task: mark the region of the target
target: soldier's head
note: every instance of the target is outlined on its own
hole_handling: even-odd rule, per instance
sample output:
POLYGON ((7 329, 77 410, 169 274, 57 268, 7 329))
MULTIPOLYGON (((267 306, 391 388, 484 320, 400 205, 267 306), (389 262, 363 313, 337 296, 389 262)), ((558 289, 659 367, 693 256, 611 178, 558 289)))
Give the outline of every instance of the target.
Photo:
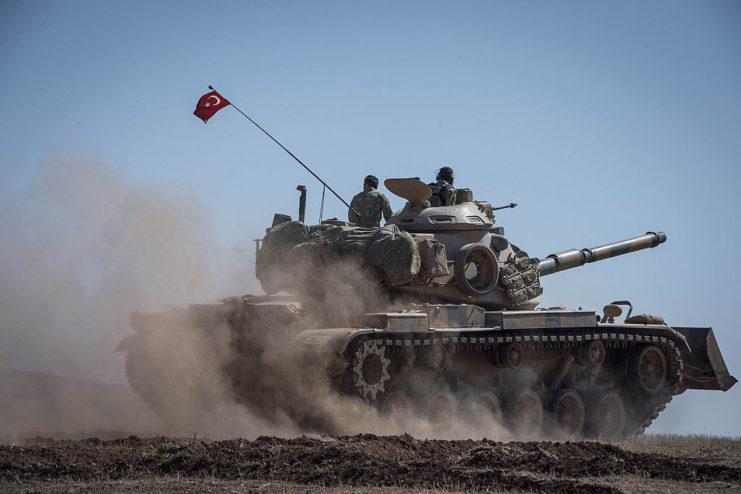
POLYGON ((365 177, 363 184, 364 187, 371 187, 377 190, 379 181, 378 178, 372 175, 369 175, 365 177))
POLYGON ((447 182, 452 185, 454 180, 454 173, 451 167, 445 166, 437 170, 436 180, 443 180, 447 182))

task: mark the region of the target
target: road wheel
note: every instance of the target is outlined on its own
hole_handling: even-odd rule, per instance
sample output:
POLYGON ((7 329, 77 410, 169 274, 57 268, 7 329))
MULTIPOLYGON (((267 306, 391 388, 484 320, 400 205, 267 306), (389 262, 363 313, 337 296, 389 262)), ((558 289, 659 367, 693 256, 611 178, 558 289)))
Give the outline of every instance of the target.
POLYGON ((410 424, 413 418, 413 410, 412 403, 407 394, 400 390, 396 390, 388 394, 384 399, 381 408, 381 413, 383 416, 393 420, 399 425, 404 427, 410 424))
POLYGON ((567 439, 572 439, 580 437, 582 433, 585 421, 585 407, 583 401, 577 392, 572 390, 561 390, 556 396, 552 403, 551 409, 553 416, 553 423, 552 428, 553 432, 557 437, 567 439))
POLYGON ((531 390, 526 390, 516 394, 508 400, 507 407, 507 420, 512 430, 513 434, 520 438, 528 439, 537 436, 541 431, 544 413, 542 402, 538 394, 531 390))
POLYGON ((455 400, 451 394, 444 392, 438 392, 431 397, 426 409, 426 414, 429 421, 436 425, 441 425, 450 424, 455 418, 455 412, 456 404, 455 400))
POLYGON ((488 392, 483 392, 476 397, 473 403, 473 410, 476 415, 477 416, 492 420, 499 424, 502 424, 502 411, 499 399, 497 397, 494 393, 488 392))
POLYGON ((668 370, 667 361, 663 351, 658 347, 654 345, 638 346, 630 354, 627 364, 626 373, 629 382, 636 390, 650 394, 657 394, 664 386, 667 380, 667 372, 668 370))
POLYGON ((624 403, 621 397, 616 392, 608 392, 598 396, 590 405, 587 418, 587 427, 593 437, 600 439, 617 440, 623 437, 626 420, 626 412, 624 403))

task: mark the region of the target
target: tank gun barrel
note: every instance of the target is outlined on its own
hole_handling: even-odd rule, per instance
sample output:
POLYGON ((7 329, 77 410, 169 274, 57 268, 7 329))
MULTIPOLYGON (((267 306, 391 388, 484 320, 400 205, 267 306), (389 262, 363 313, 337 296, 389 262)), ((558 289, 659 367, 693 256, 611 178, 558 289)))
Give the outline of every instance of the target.
POLYGON ((585 248, 580 250, 572 249, 549 255, 539 263, 540 276, 552 274, 556 272, 581 266, 585 264, 598 261, 648 248, 652 248, 666 241, 666 235, 662 232, 647 232, 646 234, 632 238, 591 248, 585 248))

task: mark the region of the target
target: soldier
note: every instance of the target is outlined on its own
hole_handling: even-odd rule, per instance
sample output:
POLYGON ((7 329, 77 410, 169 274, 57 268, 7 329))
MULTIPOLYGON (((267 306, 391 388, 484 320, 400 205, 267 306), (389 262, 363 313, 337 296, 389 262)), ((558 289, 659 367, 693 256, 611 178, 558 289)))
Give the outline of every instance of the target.
POLYGON ((438 170, 436 177, 436 182, 429 183, 428 185, 432 191, 432 195, 429 200, 430 205, 433 207, 451 205, 455 204, 456 200, 456 191, 453 186, 454 177, 454 173, 451 167, 445 166, 438 170))
POLYGON ((392 213, 389 201, 384 194, 376 190, 378 186, 378 178, 372 175, 365 176, 363 184, 363 191, 354 196, 350 204, 351 208, 348 212, 348 220, 353 223, 359 226, 368 228, 379 227, 382 213, 386 221, 391 217, 392 213), (353 211, 354 209, 358 214, 353 211))

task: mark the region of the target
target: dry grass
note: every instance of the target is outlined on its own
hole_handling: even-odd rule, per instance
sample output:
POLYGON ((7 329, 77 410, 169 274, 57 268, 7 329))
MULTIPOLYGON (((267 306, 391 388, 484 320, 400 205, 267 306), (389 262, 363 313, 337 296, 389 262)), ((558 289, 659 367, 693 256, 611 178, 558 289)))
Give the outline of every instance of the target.
MULTIPOLYGON (((410 493, 451 494, 464 493, 464 489, 450 488, 433 489, 378 487, 332 487, 317 485, 303 485, 286 482, 270 482, 250 480, 242 481, 227 481, 215 479, 202 479, 198 480, 163 478, 148 478, 150 479, 91 482, 31 482, 24 485, 19 492, 18 483, 8 483, 0 482, 0 494, 8 494, 22 492, 26 494, 80 494, 88 492, 126 494, 145 492, 164 494, 176 493, 181 494, 199 494, 205 492, 216 494, 251 493, 258 494, 318 494, 322 493, 339 494, 379 494, 386 493, 395 494, 410 493)), ((487 492, 494 494, 505 492, 496 490, 487 492)))
POLYGON ((731 464, 736 460, 736 465, 741 464, 741 437, 728 437, 703 435, 645 434, 640 436, 623 441, 618 445, 624 449, 635 452, 664 454, 674 456, 682 456, 705 459, 724 464, 731 464))

